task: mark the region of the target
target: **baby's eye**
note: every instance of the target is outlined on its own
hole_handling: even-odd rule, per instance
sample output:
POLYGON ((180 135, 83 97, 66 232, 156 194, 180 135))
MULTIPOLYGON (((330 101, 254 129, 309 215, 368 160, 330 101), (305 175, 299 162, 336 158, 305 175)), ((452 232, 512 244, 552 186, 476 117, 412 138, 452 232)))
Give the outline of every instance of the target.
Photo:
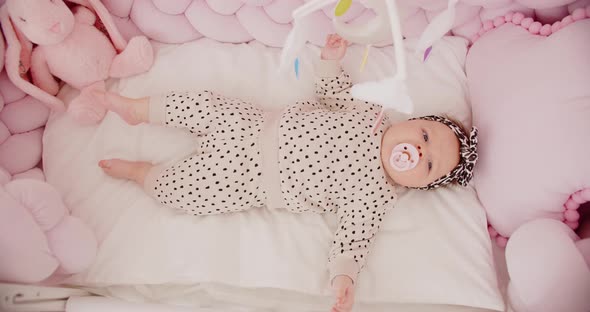
POLYGON ((430 172, 432 168, 432 162, 430 161, 428 161, 428 171, 430 172))
POLYGON ((423 131, 423 138, 425 142, 428 142, 429 141, 429 137, 427 133, 425 132, 427 131, 423 131))
POLYGON ((19 17, 19 18, 22 22, 26 22, 26 19, 22 18, 24 17, 19 17))

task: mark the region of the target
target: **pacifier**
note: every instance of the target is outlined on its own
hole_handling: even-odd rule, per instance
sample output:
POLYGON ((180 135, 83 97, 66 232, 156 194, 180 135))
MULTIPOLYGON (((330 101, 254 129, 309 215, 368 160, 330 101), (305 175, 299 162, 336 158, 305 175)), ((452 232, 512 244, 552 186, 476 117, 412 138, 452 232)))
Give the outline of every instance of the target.
POLYGON ((397 171, 405 171, 410 170, 416 167, 420 159, 420 153, 413 144, 402 143, 397 145, 393 148, 392 153, 390 157, 390 165, 397 171))

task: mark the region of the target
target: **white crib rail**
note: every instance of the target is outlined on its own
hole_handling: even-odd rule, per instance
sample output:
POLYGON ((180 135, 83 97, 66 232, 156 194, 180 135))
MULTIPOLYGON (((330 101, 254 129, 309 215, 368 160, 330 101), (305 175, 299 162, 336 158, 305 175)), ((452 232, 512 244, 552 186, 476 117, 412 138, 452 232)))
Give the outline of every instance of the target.
POLYGON ((59 287, 45 287, 28 285, 8 284, 0 283, 0 311, 13 312, 58 312, 65 311, 65 307, 67 299, 72 296, 91 296, 89 292, 79 289, 59 287))

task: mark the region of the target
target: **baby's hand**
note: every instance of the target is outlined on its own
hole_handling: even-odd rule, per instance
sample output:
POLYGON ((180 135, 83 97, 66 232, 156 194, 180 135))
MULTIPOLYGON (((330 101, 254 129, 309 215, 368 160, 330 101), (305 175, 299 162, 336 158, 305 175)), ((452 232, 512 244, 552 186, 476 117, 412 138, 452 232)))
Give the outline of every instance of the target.
POLYGON ((325 46, 321 49, 321 60, 341 60, 346 53, 348 42, 336 34, 331 34, 327 37, 325 46))
POLYGON ((352 279, 345 275, 338 275, 333 279, 332 284, 332 291, 336 301, 331 310, 331 312, 347 312, 351 311, 353 306, 354 300, 355 291, 352 279))

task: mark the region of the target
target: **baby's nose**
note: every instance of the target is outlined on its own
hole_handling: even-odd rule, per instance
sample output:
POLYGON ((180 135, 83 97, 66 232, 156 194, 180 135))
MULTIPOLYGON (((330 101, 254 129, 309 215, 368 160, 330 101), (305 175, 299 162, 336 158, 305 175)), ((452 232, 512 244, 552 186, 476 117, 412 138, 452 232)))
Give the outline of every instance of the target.
POLYGON ((416 147, 419 153, 419 157, 421 158, 423 156, 422 149, 421 145, 419 144, 417 145, 416 146, 416 147))

